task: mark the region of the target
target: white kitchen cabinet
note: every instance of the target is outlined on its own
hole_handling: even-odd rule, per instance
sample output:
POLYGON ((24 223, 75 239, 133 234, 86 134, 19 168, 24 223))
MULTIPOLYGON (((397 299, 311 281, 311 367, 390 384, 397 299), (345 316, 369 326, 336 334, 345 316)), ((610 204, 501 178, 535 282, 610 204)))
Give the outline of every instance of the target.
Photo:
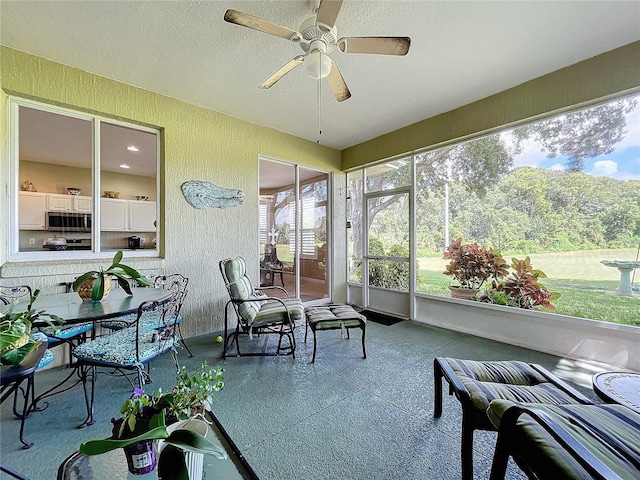
POLYGON ((73 196, 72 207, 73 211, 81 213, 92 213, 92 197, 88 196, 79 196, 73 196))
POLYGON ((128 230, 135 232, 155 232, 156 230, 154 223, 156 219, 156 202, 142 201, 129 201, 129 219, 128 230))
POLYGON ((50 211, 72 211, 72 196, 68 195, 60 194, 47 194, 47 209, 50 211))
POLYGON ((92 209, 92 197, 88 196, 77 196, 61 194, 47 194, 47 209, 50 211, 66 211, 82 213, 91 213, 92 209))
POLYGON ((47 193, 31 192, 19 192, 19 229, 24 230, 45 230, 46 226, 47 193))
POLYGON ((100 200, 101 208, 100 231, 128 231, 128 201, 118 199, 102 198, 100 200))

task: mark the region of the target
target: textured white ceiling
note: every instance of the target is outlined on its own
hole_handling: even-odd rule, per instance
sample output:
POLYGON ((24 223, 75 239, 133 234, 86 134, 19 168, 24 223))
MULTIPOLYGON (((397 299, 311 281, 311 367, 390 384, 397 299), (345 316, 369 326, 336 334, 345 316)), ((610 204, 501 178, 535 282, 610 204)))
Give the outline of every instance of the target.
MULTIPOLYGON (((346 54, 336 51, 332 55, 351 91, 353 97, 342 103, 336 102, 325 81, 321 84, 322 143, 339 150, 485 97, 553 71, 640 39, 640 1, 381 1, 345 0, 336 22, 339 36, 409 36, 412 40, 410 52, 404 57, 346 54)), ((225 9, 232 8, 296 30, 311 11, 306 0, 294 1, 12 1, 0 0, 0 43, 30 53, 314 141, 318 140, 318 95, 316 82, 306 76, 302 68, 296 69, 267 91, 257 86, 288 61, 302 52, 297 44, 223 21, 225 9)))

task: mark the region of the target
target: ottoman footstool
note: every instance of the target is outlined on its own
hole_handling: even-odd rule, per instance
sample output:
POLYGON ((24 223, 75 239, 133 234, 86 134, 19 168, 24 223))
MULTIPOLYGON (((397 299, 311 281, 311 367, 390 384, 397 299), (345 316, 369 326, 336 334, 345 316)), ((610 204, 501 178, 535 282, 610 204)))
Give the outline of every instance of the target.
POLYGON ((317 342, 316 339, 316 331, 321 330, 341 330, 346 333, 346 337, 349 338, 349 329, 354 328, 360 328, 362 331, 362 342, 363 356, 366 360, 365 336, 366 328, 366 317, 358 313, 349 305, 337 304, 324 305, 326 306, 309 307, 305 309, 306 313, 305 340, 306 343, 308 327, 313 333, 314 346, 313 355, 311 363, 315 362, 317 342))

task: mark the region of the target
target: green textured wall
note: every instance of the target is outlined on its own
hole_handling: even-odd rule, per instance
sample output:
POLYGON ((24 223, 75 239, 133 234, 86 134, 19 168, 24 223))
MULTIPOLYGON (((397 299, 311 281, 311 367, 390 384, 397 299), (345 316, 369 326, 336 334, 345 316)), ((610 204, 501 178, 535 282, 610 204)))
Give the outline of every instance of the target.
MULTIPOLYGON (((294 162, 318 170, 340 172, 340 151, 157 94, 5 47, 0 47, 1 64, 0 133, 2 159, 6 159, 7 137, 7 94, 20 96, 160 128, 164 139, 162 193, 165 230, 162 253, 164 258, 163 267, 166 273, 180 272, 191 278, 190 293, 184 310, 190 321, 184 325, 188 336, 222 327, 222 315, 226 292, 218 267, 218 260, 242 254, 258 273, 258 156, 262 155, 294 162), (239 188, 245 192, 245 204, 236 208, 197 210, 188 205, 182 195, 180 187, 183 182, 194 179, 203 180, 228 188, 239 188)), ((3 231, 0 261, 2 276, 16 278, 52 294, 59 282, 85 270, 87 265, 59 265, 43 262, 33 265, 20 266, 6 263, 7 248, 3 231)), ((3 180, 0 211, 7 212, 5 185, 3 180)), ((4 180, 7 175, 7 161, 1 165, 4 180)))
POLYGON ((640 91, 640 41, 625 46, 551 73, 481 100, 343 150, 342 155, 342 169, 346 170, 380 160, 484 132, 554 112, 618 95, 622 92, 640 91))

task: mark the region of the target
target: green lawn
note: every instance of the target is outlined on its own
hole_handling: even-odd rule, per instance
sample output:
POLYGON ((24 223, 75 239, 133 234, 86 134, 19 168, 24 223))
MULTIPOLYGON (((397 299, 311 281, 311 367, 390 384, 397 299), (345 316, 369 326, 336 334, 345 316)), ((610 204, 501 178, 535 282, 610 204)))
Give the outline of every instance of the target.
MULTIPOLYGON (((533 267, 542 270, 549 277, 541 281, 552 291, 560 292, 561 296, 555 303, 556 313, 560 314, 630 325, 640 325, 640 293, 636 292, 633 297, 616 296, 620 275, 616 268, 601 265, 600 260, 636 260, 637 249, 617 249, 541 254, 530 255, 533 267)), ((447 261, 439 258, 419 258, 420 274, 425 282, 420 291, 437 294, 448 294, 447 286, 456 282, 442 274, 447 261)), ((640 286, 640 270, 636 270, 634 285, 640 286)), ((510 264, 511 256, 504 256, 510 264)))

